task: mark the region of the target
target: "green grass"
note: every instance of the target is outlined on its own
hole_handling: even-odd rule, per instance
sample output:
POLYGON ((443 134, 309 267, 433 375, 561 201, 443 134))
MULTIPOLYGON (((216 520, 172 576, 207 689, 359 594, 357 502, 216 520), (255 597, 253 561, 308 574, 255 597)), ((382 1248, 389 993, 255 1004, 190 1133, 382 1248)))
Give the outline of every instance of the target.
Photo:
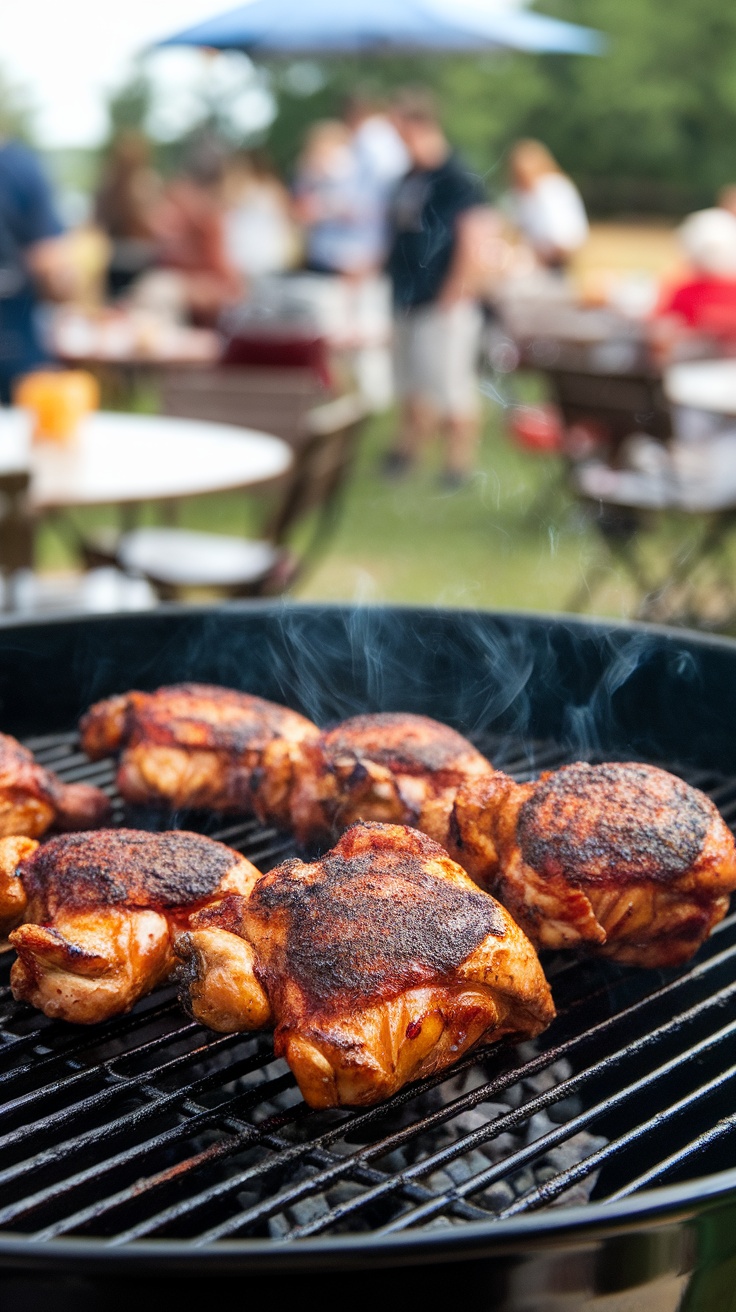
MULTIPOLYGON (((380 456, 391 440, 394 417, 383 417, 368 424, 353 479, 346 495, 341 522, 325 556, 299 589, 299 596, 312 600, 410 602, 448 605, 564 609, 602 553, 595 531, 560 486, 556 460, 518 451, 506 435, 501 412, 495 408, 488 412, 478 471, 469 487, 449 494, 438 485, 440 450, 429 451, 423 468, 402 482, 388 483, 379 475, 380 456)), ((178 522, 184 526, 228 533, 257 532, 264 513, 264 503, 255 496, 223 495, 182 503, 178 522)), ((48 569, 68 568, 74 561, 65 534, 69 521, 43 527, 39 543, 39 566, 48 569)), ((623 616, 631 609, 632 593, 623 575, 612 567, 593 602, 596 612, 623 616)), ((74 516, 82 527, 112 522, 111 512, 102 510, 74 516)), ((158 507, 146 507, 143 521, 156 523, 161 517, 158 507)))
POLYGON ((397 483, 386 483, 379 474, 380 454, 391 440, 391 421, 375 424, 368 436, 334 548, 305 586, 304 596, 484 606, 561 606, 575 588, 595 546, 590 530, 576 519, 565 496, 556 489, 557 462, 516 452, 506 437, 497 411, 489 414, 477 473, 469 487, 449 494, 439 484, 440 450, 429 451, 425 465, 414 475, 397 483))

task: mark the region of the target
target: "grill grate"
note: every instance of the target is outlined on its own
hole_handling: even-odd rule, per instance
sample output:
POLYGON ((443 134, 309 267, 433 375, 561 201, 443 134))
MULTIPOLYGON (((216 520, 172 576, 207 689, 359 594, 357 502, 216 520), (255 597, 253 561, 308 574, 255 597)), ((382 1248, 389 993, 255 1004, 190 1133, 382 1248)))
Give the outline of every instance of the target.
MULTIPOLYGON (((403 1091, 386 1104, 358 1112, 307 1110, 285 1063, 275 1060, 268 1036, 216 1036, 182 1016, 171 989, 158 990, 130 1014, 92 1030, 59 1025, 13 1000, 7 985, 9 954, 2 959, 0 985, 0 1229, 23 1237, 96 1236, 115 1246, 146 1238, 185 1238, 195 1246, 251 1236, 292 1242, 313 1235, 398 1231, 497 1220, 545 1207, 622 1198, 642 1188, 736 1165, 736 1116, 731 1112, 736 1081, 736 913, 719 927, 691 966, 678 972, 644 972, 599 961, 547 960, 560 1016, 535 1043, 499 1045, 468 1056, 453 1069, 403 1091)), ((70 733, 29 741, 39 759, 69 781, 92 781, 111 792, 117 823, 124 817, 110 761, 90 765, 70 733)), ((265 870, 294 853, 289 838, 250 820, 235 822, 209 820, 207 832, 239 849, 265 870)), ((517 779, 564 761, 554 744, 529 744, 524 752, 487 740, 479 745, 517 779)), ((728 822, 736 821, 736 780, 702 771, 685 777, 712 795, 728 822)), ((156 827, 156 816, 127 815, 130 822, 156 827)))

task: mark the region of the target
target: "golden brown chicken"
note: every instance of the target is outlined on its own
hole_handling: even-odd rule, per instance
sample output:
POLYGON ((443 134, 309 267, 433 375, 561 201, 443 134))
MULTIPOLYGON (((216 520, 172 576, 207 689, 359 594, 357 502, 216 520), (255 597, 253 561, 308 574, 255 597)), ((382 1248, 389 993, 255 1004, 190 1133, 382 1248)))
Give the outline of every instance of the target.
POLYGON ((473 1046, 511 1034, 527 1037, 538 1034, 555 1016, 551 995, 533 947, 501 906, 478 889, 435 841, 408 827, 369 823, 350 827, 333 850, 311 865, 292 859, 258 880, 248 898, 227 898, 192 921, 190 930, 177 940, 176 951, 183 961, 183 1003, 197 1019, 223 1032, 250 1028, 264 988, 275 1022, 275 1052, 288 1061, 307 1103, 314 1107, 372 1104, 391 1095, 408 1082, 446 1068, 473 1046))
POLYGON ((688 960, 727 911, 730 893, 736 888, 736 850, 733 837, 710 798, 662 769, 638 763, 575 764, 542 775, 538 782, 518 785, 499 772, 459 791, 451 817, 449 850, 480 885, 494 892, 538 947, 561 948, 589 946, 623 963, 654 967, 674 966, 688 960))
POLYGON ((16 927, 24 917, 27 905, 27 895, 19 873, 21 862, 34 853, 39 845, 36 840, 25 837, 0 837, 0 939, 5 940, 12 929, 16 927))
POLYGON ((51 771, 38 764, 30 751, 9 735, 0 734, 0 838, 12 835, 39 838, 52 826, 64 830, 82 830, 106 824, 110 814, 110 801, 100 789, 84 784, 65 784, 51 771))
POLYGON ((122 829, 60 836, 18 858, 12 846, 24 840, 0 840, 0 902, 14 876, 27 897, 23 923, 9 937, 19 956, 10 973, 13 995, 39 1008, 48 1016, 84 1024, 98 1022, 130 1009, 138 999, 167 977, 174 963, 171 940, 187 925, 191 914, 229 891, 247 894, 260 873, 236 851, 200 835, 184 832, 154 833, 122 829))
POLYGON ((424 716, 399 713, 378 713, 350 718, 317 739, 304 743, 291 801, 291 822, 298 839, 304 843, 334 839, 351 824, 359 820, 412 825, 442 842, 446 834, 448 818, 457 789, 463 781, 488 774, 492 766, 463 736, 447 726, 424 716))
POLYGON ((288 819, 288 801, 299 745, 320 733, 311 722, 299 714, 258 697, 221 687, 190 683, 166 687, 151 693, 133 691, 95 704, 82 719, 80 729, 83 749, 93 759, 122 752, 117 781, 120 793, 128 802, 246 813, 256 806, 260 814, 283 824, 288 819))

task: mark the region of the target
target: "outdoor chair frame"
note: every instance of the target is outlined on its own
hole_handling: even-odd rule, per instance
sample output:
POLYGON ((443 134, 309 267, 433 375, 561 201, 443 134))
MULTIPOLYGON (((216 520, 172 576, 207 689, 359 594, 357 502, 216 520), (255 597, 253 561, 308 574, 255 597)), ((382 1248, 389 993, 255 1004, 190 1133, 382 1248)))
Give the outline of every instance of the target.
POLYGON ((173 369, 161 371, 158 378, 161 400, 161 414, 174 417, 228 423, 263 431, 281 438, 296 447, 309 436, 309 413, 314 406, 329 399, 329 390, 313 370, 305 367, 267 367, 223 365, 189 370, 173 369))
MULTIPOLYGON (((286 477, 282 496, 268 522, 261 541, 273 547, 273 564, 257 576, 226 582, 213 577, 205 581, 199 578, 189 581, 169 578, 154 558, 132 571, 129 562, 135 551, 136 537, 140 541, 146 530, 133 530, 121 537, 114 555, 114 563, 125 572, 135 572, 147 579, 161 600, 176 600, 197 587, 233 598, 279 595, 291 588, 315 566, 337 525, 348 480, 356 456, 366 408, 363 399, 356 395, 348 395, 312 408, 307 417, 305 438, 295 452, 294 465, 286 477), (295 533, 313 515, 305 540, 297 550, 292 546, 295 533)), ((198 536, 211 541, 212 534, 186 535, 189 542, 198 536)), ((245 539, 228 539, 223 536, 223 542, 242 543, 245 539)), ((173 528, 168 531, 174 536, 179 530, 173 528)))

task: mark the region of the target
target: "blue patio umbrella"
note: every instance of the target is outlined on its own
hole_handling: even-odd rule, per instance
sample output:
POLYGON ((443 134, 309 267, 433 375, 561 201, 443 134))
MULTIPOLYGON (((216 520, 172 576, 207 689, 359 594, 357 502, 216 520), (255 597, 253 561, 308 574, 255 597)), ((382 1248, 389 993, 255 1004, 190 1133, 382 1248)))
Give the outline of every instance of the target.
POLYGON ((497 12, 450 0, 254 0, 169 37, 161 45, 190 45, 221 49, 240 49, 254 55, 284 55, 434 50, 475 52, 495 48, 587 54, 600 53, 605 41, 599 32, 521 9, 497 12))

